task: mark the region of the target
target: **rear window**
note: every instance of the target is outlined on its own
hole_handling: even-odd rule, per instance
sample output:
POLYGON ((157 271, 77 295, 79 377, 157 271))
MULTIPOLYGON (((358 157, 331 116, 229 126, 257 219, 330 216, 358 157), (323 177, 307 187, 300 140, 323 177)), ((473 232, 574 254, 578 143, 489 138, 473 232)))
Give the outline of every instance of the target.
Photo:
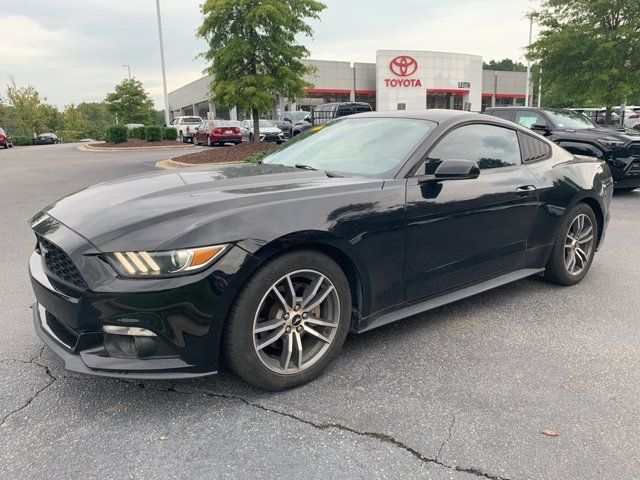
POLYGON ((237 122, 230 121, 226 120, 213 120, 215 121, 211 122, 213 126, 218 127, 232 127, 237 126, 237 122))
POLYGON ((370 105, 361 104, 359 105, 339 105, 337 115, 338 117, 345 116, 365 112, 371 111, 370 105))
POLYGON ((182 123, 191 123, 198 124, 202 123, 202 119, 199 117, 185 117, 182 119, 182 123))
POLYGON ((511 120, 513 118, 512 113, 512 111, 504 110, 494 110, 489 113, 493 116, 507 120, 511 120))

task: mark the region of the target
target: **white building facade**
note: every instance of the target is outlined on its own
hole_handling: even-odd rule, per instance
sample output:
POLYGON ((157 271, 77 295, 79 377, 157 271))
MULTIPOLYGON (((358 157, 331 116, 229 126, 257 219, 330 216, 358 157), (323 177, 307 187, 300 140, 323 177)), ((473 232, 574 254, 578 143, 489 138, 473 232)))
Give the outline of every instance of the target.
MULTIPOLYGON (((523 105, 525 96, 526 72, 483 71, 483 61, 482 56, 454 53, 406 50, 378 50, 376 54, 376 63, 357 63, 321 60, 305 60, 314 70, 306 79, 312 86, 302 98, 290 99, 283 95, 279 97, 271 112, 265 113, 265 117, 274 117, 281 111, 298 109, 311 111, 314 107, 323 103, 347 101, 360 101, 370 103, 374 110, 385 111, 402 109, 417 110, 436 108, 482 111, 488 106, 523 105)), ((204 117, 235 119, 245 118, 242 111, 220 109, 209 100, 209 86, 213 78, 204 77, 169 93, 169 103, 172 117, 180 115, 198 115, 204 117)))

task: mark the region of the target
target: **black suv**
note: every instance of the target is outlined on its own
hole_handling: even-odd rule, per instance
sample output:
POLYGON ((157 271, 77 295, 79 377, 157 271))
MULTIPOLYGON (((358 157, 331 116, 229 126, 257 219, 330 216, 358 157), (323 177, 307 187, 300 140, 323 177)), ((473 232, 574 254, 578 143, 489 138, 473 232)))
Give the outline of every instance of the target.
POLYGON ((311 113, 306 111, 285 111, 279 115, 278 119, 274 122, 275 126, 279 128, 283 131, 285 138, 292 138, 292 130, 295 125, 299 125, 306 121, 310 121, 311 113))
POLYGON ((336 103, 329 103, 320 105, 315 108, 313 112, 313 125, 323 124, 337 118, 360 113, 369 112, 373 110, 369 103, 361 102, 338 102, 336 103))
POLYGON ((546 137, 575 155, 579 155, 595 157, 602 159, 609 165, 615 182, 615 188, 620 191, 630 191, 640 187, 640 133, 634 130, 606 128, 597 127, 591 120, 579 113, 564 109, 514 107, 494 107, 485 109, 486 114, 512 121, 530 129, 546 137))

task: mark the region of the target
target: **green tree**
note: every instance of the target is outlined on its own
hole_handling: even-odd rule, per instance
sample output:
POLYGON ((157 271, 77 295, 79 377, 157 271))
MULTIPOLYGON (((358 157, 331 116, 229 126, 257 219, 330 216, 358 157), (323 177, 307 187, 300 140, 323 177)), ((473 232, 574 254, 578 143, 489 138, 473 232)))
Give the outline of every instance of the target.
POLYGON ((254 141, 259 141, 259 113, 272 109, 279 92, 287 92, 291 97, 300 96, 308 85, 303 76, 311 71, 301 60, 309 56, 308 50, 297 42, 297 35, 311 36, 313 32, 306 20, 319 18, 319 13, 327 7, 317 0, 206 0, 201 7, 204 18, 203 23, 198 30, 198 35, 207 40, 210 48, 202 55, 210 62, 207 71, 213 78, 211 90, 214 101, 225 108, 237 107, 244 111, 251 111, 254 123, 254 141))
POLYGON ((109 111, 105 102, 84 102, 77 105, 77 109, 86 119, 88 123, 87 129, 85 132, 85 136, 99 140, 105 139, 106 132, 107 128, 115 122, 114 114, 109 111))
POLYGON ((541 27, 539 38, 531 47, 528 53, 529 58, 538 61, 542 69, 543 89, 551 91, 556 104, 567 103, 559 106, 576 106, 578 101, 607 107, 606 122, 611 123, 611 108, 627 99, 637 99, 640 95, 640 2, 635 0, 544 0, 539 10, 534 14, 541 27))
POLYGON ((499 61, 493 60, 488 62, 483 62, 483 70, 510 71, 526 72, 526 67, 523 63, 506 58, 499 61))
POLYGON ((39 94, 33 86, 18 86, 13 78, 7 86, 7 99, 10 112, 11 122, 15 131, 14 135, 21 135, 32 136, 33 134, 42 132, 43 122, 43 114, 42 103, 39 94))
POLYGON ((120 84, 116 85, 115 91, 107 94, 105 100, 108 110, 113 113, 118 115, 119 123, 142 123, 144 124, 155 123, 155 111, 153 102, 144 88, 142 83, 134 78, 123 80, 120 84))
POLYGON ((82 111, 77 108, 74 104, 66 105, 63 113, 64 121, 64 129, 61 136, 67 140, 77 140, 87 136, 87 133, 90 128, 88 120, 82 111))

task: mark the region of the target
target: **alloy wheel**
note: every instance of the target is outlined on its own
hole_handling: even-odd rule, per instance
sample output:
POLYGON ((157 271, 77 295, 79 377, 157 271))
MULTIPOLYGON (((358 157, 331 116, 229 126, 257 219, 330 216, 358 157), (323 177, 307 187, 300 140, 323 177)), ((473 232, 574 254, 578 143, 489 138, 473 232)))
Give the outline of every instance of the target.
POLYGON ((298 270, 285 275, 274 283, 263 297, 256 312, 253 325, 253 344, 255 352, 263 365, 272 371, 281 374, 295 374, 307 369, 319 361, 327 352, 335 339, 339 324, 340 314, 340 301, 335 287, 328 277, 314 270, 298 270))
POLYGON ((587 214, 579 214, 573 221, 566 236, 565 245, 564 259, 567 272, 571 275, 579 275, 587 268, 594 246, 594 229, 592 220, 587 214))

